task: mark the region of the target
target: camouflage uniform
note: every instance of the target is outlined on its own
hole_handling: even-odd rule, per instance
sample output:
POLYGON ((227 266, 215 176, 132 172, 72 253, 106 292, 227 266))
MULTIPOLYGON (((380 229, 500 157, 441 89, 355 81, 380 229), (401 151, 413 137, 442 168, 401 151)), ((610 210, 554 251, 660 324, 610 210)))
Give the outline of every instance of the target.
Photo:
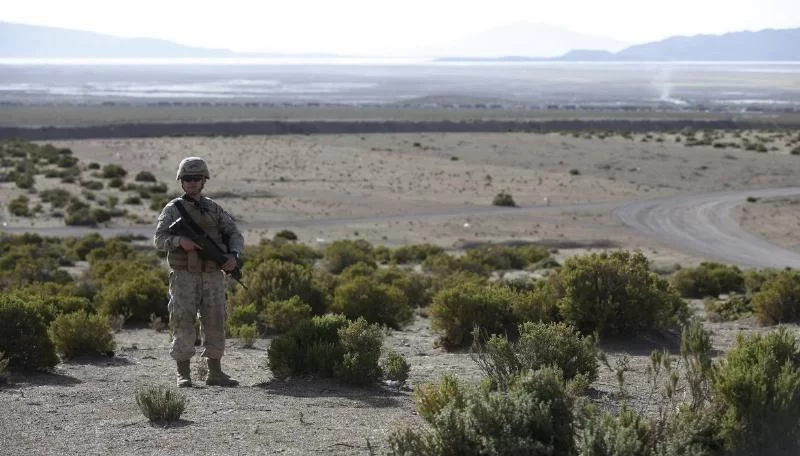
MULTIPOLYGON (((225 252, 237 254, 243 250, 244 240, 231 215, 210 198, 202 197, 197 202, 185 196, 168 202, 159 216, 154 239, 155 246, 160 251, 165 251, 171 270, 169 276, 169 302, 168 306, 172 337, 170 354, 179 364, 179 386, 188 386, 192 383, 181 384, 181 362, 187 363, 195 353, 194 344, 196 338, 195 323, 198 311, 200 315, 200 324, 203 346, 201 356, 218 362, 224 353, 226 309, 225 294, 225 275, 213 260, 207 259, 197 250, 187 251, 180 246, 180 236, 170 234, 169 226, 181 216, 174 202, 180 201, 188 214, 225 252)), ((182 177, 181 171, 184 167, 184 160, 179 168, 178 179, 182 177)))

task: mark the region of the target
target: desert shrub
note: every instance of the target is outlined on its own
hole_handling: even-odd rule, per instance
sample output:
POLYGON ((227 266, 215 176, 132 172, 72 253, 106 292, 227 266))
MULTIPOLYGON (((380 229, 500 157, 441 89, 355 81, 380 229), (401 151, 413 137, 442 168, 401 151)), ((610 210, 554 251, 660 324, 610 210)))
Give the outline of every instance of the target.
POLYGON ((42 369, 50 368, 56 365, 58 361, 53 344, 48 336, 46 323, 37 310, 32 308, 20 299, 0 293, 0 352, 3 352, 11 367, 42 369))
POLYGON ((152 313, 163 319, 167 318, 168 289, 164 273, 158 269, 145 269, 146 265, 127 262, 122 262, 112 266, 101 278, 102 286, 94 299, 99 312, 105 315, 126 315, 129 322, 149 322, 152 313))
POLYGON ((432 274, 438 276, 446 276, 462 270, 459 260, 455 257, 446 253, 439 253, 428 256, 423 262, 423 269, 432 274))
POLYGON ((254 323, 246 325, 241 325, 233 328, 231 332, 231 336, 237 338, 239 345, 243 348, 252 348, 256 339, 258 336, 258 332, 257 325, 254 323))
POLYGON ((70 246, 70 251, 81 260, 86 260, 88 255, 92 250, 104 247, 106 242, 104 238, 98 233, 89 233, 76 240, 70 246))
POLYGON ((594 340, 590 337, 585 337, 576 332, 572 326, 564 323, 535 323, 529 322, 519 326, 519 339, 510 342, 506 337, 494 335, 484 342, 484 337, 474 333, 473 358, 494 384, 504 389, 518 376, 528 370, 536 370, 547 367, 557 367, 566 381, 581 376, 590 383, 596 380, 598 372, 597 350, 594 340))
POLYGON ((338 330, 339 341, 344 351, 341 361, 334 367, 334 376, 344 383, 357 386, 364 386, 372 384, 381 377, 381 370, 379 364, 383 335, 381 328, 377 325, 368 323, 365 319, 359 318, 338 330))
POLYGON ((259 322, 259 313, 254 303, 246 304, 245 305, 231 306, 227 318, 227 324, 228 330, 232 333, 234 328, 245 325, 256 324, 259 322))
POLYGON ((164 422, 177 421, 185 410, 188 401, 185 395, 168 388, 161 386, 156 387, 148 387, 136 391, 136 402, 140 410, 149 421, 154 422, 164 422))
POLYGON ((153 174, 151 172, 147 171, 141 171, 136 174, 136 175, 134 179, 136 182, 157 182, 157 180, 153 174))
POLYGON ((332 377, 335 363, 343 355, 343 350, 339 342, 338 330, 348 324, 348 320, 342 315, 329 314, 322 316, 316 316, 309 320, 302 322, 285 333, 273 339, 268 349, 268 363, 270 371, 278 378, 285 378, 292 375, 308 373, 315 374, 325 377, 332 377))
POLYGON ((747 270, 744 274, 745 290, 751 295, 760 291, 764 283, 773 278, 780 272, 780 270, 774 269, 767 269, 757 270, 753 269, 751 270, 747 270))
POLYGON ((277 233, 276 233, 274 237, 277 241, 277 239, 282 239, 290 241, 297 241, 298 239, 297 235, 293 232, 289 230, 282 230, 277 233))
POLYGON ((58 316, 51 324, 48 332, 57 352, 67 359, 83 355, 107 354, 115 349, 115 344, 107 318, 98 314, 92 315, 85 312, 75 312, 58 316))
POLYGON ((128 196, 123 200, 123 204, 134 205, 140 205, 142 202, 140 197, 138 196, 128 196))
POLYGON ((380 365, 383 377, 389 380, 401 382, 405 382, 407 380, 410 370, 410 366, 407 361, 402 355, 395 351, 389 351, 386 356, 380 361, 380 365))
POLYGON ((72 194, 68 191, 64 189, 57 188, 55 189, 50 189, 41 191, 39 195, 44 202, 50 203, 53 207, 58 208, 62 208, 66 206, 72 197, 72 194))
POLYGON ((104 186, 103 182, 94 180, 89 180, 87 181, 82 181, 81 180, 80 185, 86 189, 95 191, 100 190, 104 188, 104 186))
POLYGON ((108 164, 103 167, 101 172, 102 177, 108 179, 118 178, 122 178, 126 176, 128 172, 124 168, 119 165, 113 164, 108 164))
POLYGON ((283 262, 312 266, 316 260, 322 257, 320 253, 306 245, 302 244, 291 243, 283 241, 262 241, 255 251, 247 250, 247 258, 246 263, 249 268, 255 268, 261 263, 272 260, 278 260, 283 262))
POLYGON ((768 325, 787 322, 800 322, 800 272, 792 270, 787 270, 778 273, 764 282, 759 291, 752 296, 752 305, 757 318, 761 324, 768 325))
POLYGON ((433 281, 431 277, 421 274, 408 271, 395 267, 377 269, 372 277, 380 283, 395 287, 403 293, 411 307, 424 307, 429 305, 432 299, 433 291, 433 281))
POLYGON ((374 263, 370 264, 368 263, 360 262, 349 266, 342 271, 339 275, 339 280, 343 282, 351 280, 357 277, 372 277, 377 269, 377 267, 374 263))
POLYGON ((735 454, 786 454, 796 454, 800 446, 800 355, 796 337, 784 328, 780 329, 763 335, 755 334, 744 337, 740 335, 735 346, 716 367, 713 379, 714 400, 722 409, 720 420, 721 434, 729 451, 735 454))
POLYGON ((348 240, 337 240, 330 244, 325 250, 323 261, 327 271, 334 274, 338 274, 349 266, 361 262, 369 264, 375 264, 371 243, 361 240, 352 241, 348 240))
POLYGON ((244 282, 248 289, 238 288, 230 298, 231 305, 235 307, 254 303, 259 313, 264 312, 268 307, 268 303, 287 300, 297 296, 312 308, 312 313, 318 315, 325 312, 325 297, 320 285, 316 279, 312 267, 304 265, 284 262, 276 260, 269 260, 258 263, 247 263, 243 268, 244 282))
POLYGON ((44 324, 49 325, 58 315, 80 312, 90 313, 94 310, 89 298, 79 295, 78 287, 71 283, 35 282, 10 289, 7 294, 23 301, 29 307, 36 310, 44 319, 44 324))
POLYGON ((537 455, 574 454, 572 402, 565 392, 562 379, 556 370, 546 369, 527 373, 512 384, 507 391, 492 391, 446 386, 452 392, 438 395, 449 400, 434 413, 420 413, 429 424, 429 428, 417 430, 402 428, 391 433, 389 437, 390 454, 399 455, 485 454, 496 455, 516 454, 537 455))
POLYGON ((383 285, 368 277, 356 277, 351 280, 342 282, 335 290, 332 302, 330 307, 333 312, 341 313, 349 318, 354 319, 361 317, 365 318, 368 322, 386 325, 392 328, 398 329, 411 320, 413 315, 405 297, 400 290, 392 286, 383 285))
POLYGON ((341 315, 328 314, 300 322, 286 333, 275 338, 270 345, 268 350, 269 368, 277 378, 284 378, 291 375, 304 374, 318 375, 322 377, 335 377, 340 381, 351 384, 362 385, 371 383, 381 376, 378 364, 382 342, 382 331, 377 325, 369 324, 363 319, 351 322, 341 315))
POLYGON ((9 204, 9 210, 12 215, 19 217, 29 217, 32 215, 31 211, 29 207, 29 199, 26 195, 21 195, 17 197, 12 199, 9 204))
POLYGON ((739 319, 751 313, 752 307, 750 296, 736 294, 731 296, 727 299, 713 299, 709 298, 704 301, 704 307, 709 320, 714 321, 730 321, 739 319))
POLYGON ((298 296, 294 296, 287 300, 274 301, 267 304, 266 313, 266 322, 269 327, 274 329, 279 332, 284 332, 295 326, 301 322, 310 319, 312 315, 312 310, 310 306, 302 301, 298 296))
POLYGON ((113 177, 108 183, 108 187, 111 188, 116 188, 118 189, 124 186, 124 179, 117 177, 113 177))
POLYGON ((741 293, 745 291, 745 284, 743 272, 737 266, 728 266, 723 264, 710 262, 704 262, 695 268, 685 268, 676 272, 672 280, 673 285, 683 297, 693 298, 716 297, 721 294, 734 293, 741 293))
POLYGON ((652 450, 652 430, 649 421, 627 407, 623 407, 617 415, 606 412, 599 412, 595 411, 586 414, 576 435, 576 446, 580 456, 606 455, 625 456, 656 456, 652 450))
POLYGON ((23 189, 32 189, 35 184, 35 175, 31 172, 12 172, 12 178, 18 188, 23 189))
POLYGON ((103 266, 99 263, 106 262, 106 266, 115 266, 107 262, 131 261, 137 263, 141 262, 148 263, 141 257, 136 255, 130 242, 119 238, 113 238, 104 241, 103 245, 92 249, 86 254, 86 258, 89 262, 93 272, 103 266))
POLYGON ((520 296, 512 290, 504 286, 482 285, 467 282, 461 286, 445 289, 437 293, 430 308, 431 328, 440 334, 439 343, 446 348, 454 348, 468 346, 472 343, 472 331, 475 326, 489 334, 500 334, 513 333, 515 329, 515 323, 513 317, 513 310, 520 296))
MULTIPOLYGON (((558 310, 557 306, 558 296, 556 291, 549 280, 539 280, 534 282, 527 290, 517 290, 521 295, 520 299, 516 301, 513 310, 516 322, 549 322, 558 319, 558 310)), ((510 288, 515 289, 514 284, 507 284, 510 288)))
POLYGON ((427 244, 417 244, 415 245, 401 246, 391 251, 390 256, 391 261, 398 264, 419 263, 423 262, 430 256, 444 253, 444 249, 438 246, 427 244))
POLYGON ((688 311, 686 304, 668 282, 650 271, 646 257, 640 252, 616 251, 618 252, 594 254, 567 259, 554 279, 560 298, 558 302, 559 311, 564 320, 573 324, 583 333, 614 334, 627 334, 643 330, 672 328, 685 319, 688 311))
POLYGON ((493 199, 492 204, 498 206, 515 207, 516 204, 511 194, 504 191, 499 192, 493 199))
POLYGON ((489 244, 484 244, 468 250, 463 258, 461 262, 479 264, 486 268, 482 268, 490 271, 497 270, 523 269, 529 263, 515 248, 489 244))

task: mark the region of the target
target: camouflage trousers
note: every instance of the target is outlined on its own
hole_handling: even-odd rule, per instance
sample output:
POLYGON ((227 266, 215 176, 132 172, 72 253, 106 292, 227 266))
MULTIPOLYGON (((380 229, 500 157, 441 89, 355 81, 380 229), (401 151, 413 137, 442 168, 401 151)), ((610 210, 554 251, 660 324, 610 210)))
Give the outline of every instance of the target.
POLYGON ((171 270, 169 278, 169 302, 168 307, 172 338, 170 354, 176 361, 189 360, 195 353, 194 345, 196 338, 195 322, 199 312, 202 344, 201 356, 209 358, 219 359, 224 355, 226 310, 225 293, 225 277, 222 271, 202 272, 191 272, 180 270, 171 270))

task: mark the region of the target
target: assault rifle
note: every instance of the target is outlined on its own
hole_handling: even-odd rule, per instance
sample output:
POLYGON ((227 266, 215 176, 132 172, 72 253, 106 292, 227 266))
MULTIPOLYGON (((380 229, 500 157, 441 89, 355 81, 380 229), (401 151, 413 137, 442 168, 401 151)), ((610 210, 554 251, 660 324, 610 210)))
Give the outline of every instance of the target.
MULTIPOLYGON (((220 246, 204 232, 193 229, 190 224, 183 220, 183 217, 180 217, 168 227, 171 234, 186 237, 190 239, 201 247, 202 256, 207 257, 216 263, 220 267, 229 260, 227 256, 220 246)), ((226 273, 239 283, 243 288, 248 289, 241 281, 242 275, 240 267, 238 263, 238 258, 236 258, 237 266, 231 271, 226 273)))

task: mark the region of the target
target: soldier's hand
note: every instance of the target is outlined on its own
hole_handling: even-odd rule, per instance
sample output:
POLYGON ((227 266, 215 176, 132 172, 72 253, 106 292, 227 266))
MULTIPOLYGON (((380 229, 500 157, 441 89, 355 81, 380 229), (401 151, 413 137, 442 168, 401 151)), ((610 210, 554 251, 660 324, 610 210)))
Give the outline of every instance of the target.
POLYGON ((180 240, 180 246, 187 252, 195 250, 201 250, 201 247, 195 243, 195 242, 190 239, 185 237, 181 237, 180 240))
POLYGON ((222 270, 226 271, 224 272, 229 272, 235 269, 237 265, 237 263, 235 255, 229 254, 225 256, 227 256, 228 260, 222 265, 222 270))

